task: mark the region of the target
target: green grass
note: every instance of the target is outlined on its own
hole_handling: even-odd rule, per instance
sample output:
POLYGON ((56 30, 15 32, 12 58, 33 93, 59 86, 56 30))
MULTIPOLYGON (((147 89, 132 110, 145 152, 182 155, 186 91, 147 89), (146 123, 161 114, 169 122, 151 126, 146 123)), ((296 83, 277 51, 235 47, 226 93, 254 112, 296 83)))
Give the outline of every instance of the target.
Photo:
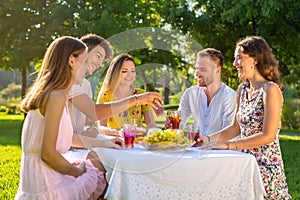
POLYGON ((300 149, 300 136, 292 136, 280 135, 279 137, 284 164, 285 172, 289 189, 289 193, 292 195, 293 199, 300 199, 300 155, 299 157, 300 149))
MULTIPOLYGON (((19 181, 19 172, 21 153, 20 143, 20 139, 23 116, 21 115, 4 115, 0 113, 0 181, 0 199, 6 200, 7 199, 13 199, 16 193, 18 187, 19 181)), ((282 132, 288 132, 299 133, 299 136, 291 136, 281 135, 279 136, 283 157, 289 190, 290 194, 292 195, 293 199, 300 199, 300 190, 299 192, 300 184, 300 155, 299 157, 300 149, 300 130, 292 130, 286 131, 286 130, 282 132)), ((164 118, 157 120, 163 122, 164 118)))
POLYGON ((21 131, 23 116, 19 115, 6 115, 0 114, 0 173, 0 199, 14 199, 18 187, 19 181, 19 173, 21 153, 20 140, 21 131))

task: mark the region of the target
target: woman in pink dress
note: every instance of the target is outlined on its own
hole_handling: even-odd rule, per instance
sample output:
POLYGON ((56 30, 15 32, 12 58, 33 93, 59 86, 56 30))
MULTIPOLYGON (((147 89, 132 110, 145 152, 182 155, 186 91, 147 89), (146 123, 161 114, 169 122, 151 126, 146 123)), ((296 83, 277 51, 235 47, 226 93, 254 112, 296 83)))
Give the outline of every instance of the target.
POLYGON ((281 112, 283 101, 278 66, 278 62, 275 58, 269 46, 263 38, 256 36, 250 36, 239 41, 236 46, 235 53, 235 59, 233 64, 238 71, 238 75, 241 80, 246 81, 239 85, 238 91, 237 108, 236 117, 232 125, 210 136, 200 138, 206 143, 215 141, 214 148, 223 149, 243 150, 245 152, 253 155, 256 159, 259 166, 266 193, 265 199, 291 199, 288 190, 278 136, 280 129, 281 112), (242 138, 232 141, 227 141, 239 135, 240 134, 242 138))
MULTIPOLYGON (((75 163, 69 163, 61 154, 66 152, 69 148, 72 142, 73 129, 67 107, 67 103, 68 93, 74 82, 81 82, 86 72, 85 63, 87 52, 87 46, 79 40, 68 36, 64 36, 53 41, 47 50, 38 76, 30 90, 22 102, 21 107, 23 111, 28 113, 24 122, 22 132, 22 154, 20 172, 20 184, 15 199, 98 199, 106 187, 106 183, 103 172, 94 166, 93 160, 89 160, 79 161, 75 163)), ((123 144, 117 139, 109 141, 99 141, 103 146, 107 147, 122 148, 123 144)), ((101 144, 96 145, 101 146, 101 144)))

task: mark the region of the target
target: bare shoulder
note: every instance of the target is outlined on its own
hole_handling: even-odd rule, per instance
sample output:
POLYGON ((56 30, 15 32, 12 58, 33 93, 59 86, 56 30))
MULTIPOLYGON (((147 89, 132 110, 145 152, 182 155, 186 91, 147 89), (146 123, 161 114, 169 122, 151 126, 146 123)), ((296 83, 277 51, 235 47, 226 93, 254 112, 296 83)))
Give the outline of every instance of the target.
POLYGON ((53 106, 57 106, 57 107, 65 104, 67 100, 66 95, 66 94, 59 90, 54 90, 50 93, 49 98, 47 104, 53 106))
POLYGON ((265 84, 264 84, 263 88, 264 92, 264 97, 271 100, 278 100, 283 101, 283 98, 281 90, 277 84, 273 82, 269 82, 265 84))
POLYGON ((40 112, 45 116, 46 110, 51 111, 57 111, 61 108, 63 108, 66 102, 66 97, 64 93, 62 91, 58 90, 53 90, 50 94, 44 107, 40 108, 40 112))
POLYGON ((274 95, 282 95, 281 91, 279 87, 276 83, 272 82, 267 82, 269 83, 265 83, 263 86, 264 92, 271 95, 273 94, 274 95))
POLYGON ((66 101, 66 97, 65 93, 64 93, 60 90, 53 90, 50 94, 50 99, 51 97, 58 100, 62 100, 66 101))

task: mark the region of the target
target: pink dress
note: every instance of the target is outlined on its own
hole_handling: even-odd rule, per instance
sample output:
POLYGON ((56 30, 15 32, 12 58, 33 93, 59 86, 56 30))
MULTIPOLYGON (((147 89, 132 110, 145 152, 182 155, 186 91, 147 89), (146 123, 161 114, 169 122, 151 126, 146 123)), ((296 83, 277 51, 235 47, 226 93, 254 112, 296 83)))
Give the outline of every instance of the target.
MULTIPOLYGON (((74 200, 95 199, 103 192, 106 186, 106 182, 103 173, 93 166, 92 162, 90 160, 86 160, 86 172, 80 176, 76 178, 72 176, 62 174, 48 166, 43 160, 42 162, 40 155, 43 136, 44 117, 40 113, 39 109, 29 112, 24 122, 22 133, 22 154, 20 170, 20 184, 15 199, 70 199, 74 200)), ((63 153, 67 152, 71 144, 72 138, 73 130, 70 118, 68 114, 67 107, 65 107, 61 118, 56 148, 58 152, 63 153)))

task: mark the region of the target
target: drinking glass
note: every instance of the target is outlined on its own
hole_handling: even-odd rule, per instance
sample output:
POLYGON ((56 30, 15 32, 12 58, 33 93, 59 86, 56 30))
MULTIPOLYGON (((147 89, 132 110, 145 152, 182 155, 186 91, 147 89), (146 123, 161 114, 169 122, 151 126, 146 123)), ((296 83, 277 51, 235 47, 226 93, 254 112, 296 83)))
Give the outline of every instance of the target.
POLYGON ((123 126, 123 130, 125 146, 127 148, 133 148, 134 146, 134 142, 136 135, 137 129, 137 125, 135 124, 124 124, 123 126))
POLYGON ((164 110, 162 106, 158 106, 158 109, 154 109, 154 111, 157 117, 158 116, 162 116, 164 114, 164 110))
POLYGON ((178 111, 168 111, 167 116, 168 119, 167 119, 170 123, 172 127, 172 129, 177 129, 181 128, 179 126, 181 120, 180 116, 180 112, 178 111))
POLYGON ((193 147, 201 146, 202 142, 198 140, 200 135, 201 135, 200 132, 200 125, 198 124, 187 124, 187 131, 188 139, 193 140, 195 143, 194 142, 193 147))

